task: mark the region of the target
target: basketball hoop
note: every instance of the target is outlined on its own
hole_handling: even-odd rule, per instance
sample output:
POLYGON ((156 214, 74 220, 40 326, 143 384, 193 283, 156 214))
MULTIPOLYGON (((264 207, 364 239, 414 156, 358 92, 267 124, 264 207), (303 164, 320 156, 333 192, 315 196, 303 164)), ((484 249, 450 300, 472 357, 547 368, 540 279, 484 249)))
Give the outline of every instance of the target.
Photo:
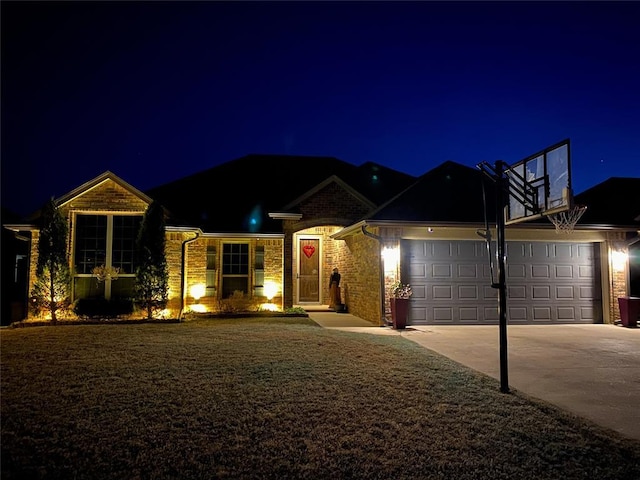
POLYGON ((587 209, 587 206, 583 205, 576 205, 565 211, 560 212, 548 215, 548 219, 554 224, 557 233, 563 233, 568 234, 573 232, 576 224, 587 209))

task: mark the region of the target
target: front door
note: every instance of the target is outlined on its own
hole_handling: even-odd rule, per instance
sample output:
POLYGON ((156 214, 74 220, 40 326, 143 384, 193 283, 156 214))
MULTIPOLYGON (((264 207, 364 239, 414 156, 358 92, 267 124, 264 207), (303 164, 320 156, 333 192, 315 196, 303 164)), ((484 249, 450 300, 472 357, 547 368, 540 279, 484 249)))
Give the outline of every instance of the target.
POLYGON ((320 304, 320 260, 320 238, 299 237, 298 242, 298 304, 313 303, 320 304))

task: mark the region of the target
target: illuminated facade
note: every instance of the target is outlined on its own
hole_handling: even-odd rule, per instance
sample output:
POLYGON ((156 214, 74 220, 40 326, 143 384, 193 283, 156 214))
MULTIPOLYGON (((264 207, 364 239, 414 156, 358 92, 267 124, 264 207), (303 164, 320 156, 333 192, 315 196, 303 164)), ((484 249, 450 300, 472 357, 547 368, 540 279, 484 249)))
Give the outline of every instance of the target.
MULTIPOLYGON (((234 166, 240 171, 257 170, 237 193, 211 187, 231 183, 221 178, 225 164, 199 176, 144 193, 108 171, 56 200, 69 225, 68 252, 73 274, 73 299, 92 297, 114 298, 131 296, 136 275, 135 240, 144 212, 154 199, 167 209, 166 256, 169 269, 169 299, 167 315, 176 318, 190 312, 218 312, 221 301, 240 291, 262 309, 282 311, 289 307, 327 308, 329 297, 328 281, 332 268, 338 267, 342 276, 342 298, 349 312, 380 326, 390 318, 388 288, 396 280, 415 282, 412 303, 413 323, 493 323, 491 298, 479 298, 487 283, 485 257, 473 261, 459 253, 470 246, 477 252, 485 245, 476 232, 483 226, 482 201, 461 201, 460 189, 448 188, 450 179, 475 179, 477 171, 449 161, 419 179, 371 164, 355 167, 335 159, 301 158, 321 169, 324 161, 334 166, 291 185, 281 178, 282 167, 274 164, 277 159, 251 156, 234 166), (434 259, 422 254, 425 249, 450 252, 434 259), (260 170, 264 164, 274 171, 273 182, 260 170), (94 267, 104 267, 103 278, 96 278, 94 267), (455 309, 449 306, 445 294, 455 299, 455 309), (264 201, 270 191, 275 201, 264 201)), ((507 230, 507 241, 531 249, 559 252, 556 259, 545 262, 533 257, 522 264, 524 274, 536 276, 548 271, 553 280, 527 279, 520 310, 530 323, 592 322, 612 323, 619 318, 617 297, 630 294, 632 282, 629 254, 638 232, 637 224, 605 225, 595 219, 561 238, 549 222, 515 225, 507 230), (587 263, 569 263, 560 256, 564 252, 587 252, 587 263), (549 302, 559 307, 548 315, 535 296, 549 291, 549 302), (573 279, 563 283, 561 276, 573 269, 573 279), (583 286, 576 286, 581 274, 586 279, 583 286)), ((29 292, 35 280, 38 232, 36 221, 4 226, 30 239, 29 292)), ((474 198, 478 192, 465 190, 466 198, 474 198)), ((512 280, 514 297, 517 293, 517 281, 512 280)))

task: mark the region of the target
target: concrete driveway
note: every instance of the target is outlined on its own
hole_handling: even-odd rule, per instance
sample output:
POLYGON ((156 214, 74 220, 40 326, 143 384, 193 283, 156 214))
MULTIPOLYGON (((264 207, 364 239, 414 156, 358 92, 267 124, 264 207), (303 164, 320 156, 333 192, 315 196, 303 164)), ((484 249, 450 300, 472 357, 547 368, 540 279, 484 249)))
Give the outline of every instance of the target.
MULTIPOLYGON (((640 440, 640 328, 633 329, 610 325, 533 325, 509 325, 507 329, 508 377, 511 391, 519 391, 560 407, 628 437, 640 440)), ((342 318, 343 325, 339 323, 340 317, 330 316, 322 317, 309 313, 312 319, 324 327, 365 333, 398 335, 439 353, 457 362, 500 380, 499 343, 499 326, 412 326, 403 331, 397 331, 387 327, 362 326, 367 323, 357 318, 342 318)))

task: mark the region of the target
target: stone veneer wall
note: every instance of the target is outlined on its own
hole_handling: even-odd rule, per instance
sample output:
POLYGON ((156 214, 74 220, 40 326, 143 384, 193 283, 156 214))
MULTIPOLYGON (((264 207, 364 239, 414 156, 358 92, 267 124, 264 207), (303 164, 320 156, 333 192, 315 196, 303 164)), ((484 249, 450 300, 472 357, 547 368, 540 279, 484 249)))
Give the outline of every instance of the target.
MULTIPOLYGON (((211 238, 201 237, 186 244, 186 276, 185 309, 197 302, 191 295, 191 287, 199 284, 206 285, 207 259, 207 247, 216 246, 216 257, 217 274, 215 295, 202 297, 197 303, 205 306, 208 311, 215 311, 221 295, 222 271, 222 247, 225 242, 238 242, 239 238, 211 238)), ((274 282, 278 285, 282 285, 283 265, 283 239, 272 239, 248 238, 239 240, 243 243, 248 243, 250 255, 249 283, 250 295, 255 283, 255 255, 256 247, 260 246, 264 247, 264 261, 265 283, 269 281, 274 282)), ((175 238, 170 245, 168 240, 167 257, 170 264, 171 292, 171 307, 179 310, 180 306, 181 278, 181 256, 182 242, 190 238, 194 238, 194 233, 188 234, 173 234, 175 238), (173 293, 175 287, 175 297, 173 293)), ((271 301, 277 305, 282 305, 282 291, 271 301)))
POLYGON ((375 239, 360 233, 348 237, 345 241, 346 246, 344 260, 344 270, 350 273, 346 278, 343 294, 343 300, 347 304, 348 312, 377 325, 382 325, 380 286, 381 277, 380 268, 380 243, 375 239))
POLYGON ((169 290, 169 295, 167 307, 172 313, 172 316, 176 316, 180 309, 181 304, 180 300, 182 276, 181 267, 181 260, 182 256, 181 252, 182 246, 182 242, 190 238, 195 237, 193 233, 189 234, 185 233, 171 232, 166 232, 165 254, 169 273, 169 280, 168 284, 169 290))
POLYGON ((609 315, 610 323, 621 320, 618 298, 629 295, 628 283, 629 279, 628 260, 623 269, 615 270, 612 260, 612 255, 614 251, 622 252, 628 255, 629 251, 628 245, 624 239, 624 234, 608 233, 609 240, 607 242, 609 278, 609 315))

